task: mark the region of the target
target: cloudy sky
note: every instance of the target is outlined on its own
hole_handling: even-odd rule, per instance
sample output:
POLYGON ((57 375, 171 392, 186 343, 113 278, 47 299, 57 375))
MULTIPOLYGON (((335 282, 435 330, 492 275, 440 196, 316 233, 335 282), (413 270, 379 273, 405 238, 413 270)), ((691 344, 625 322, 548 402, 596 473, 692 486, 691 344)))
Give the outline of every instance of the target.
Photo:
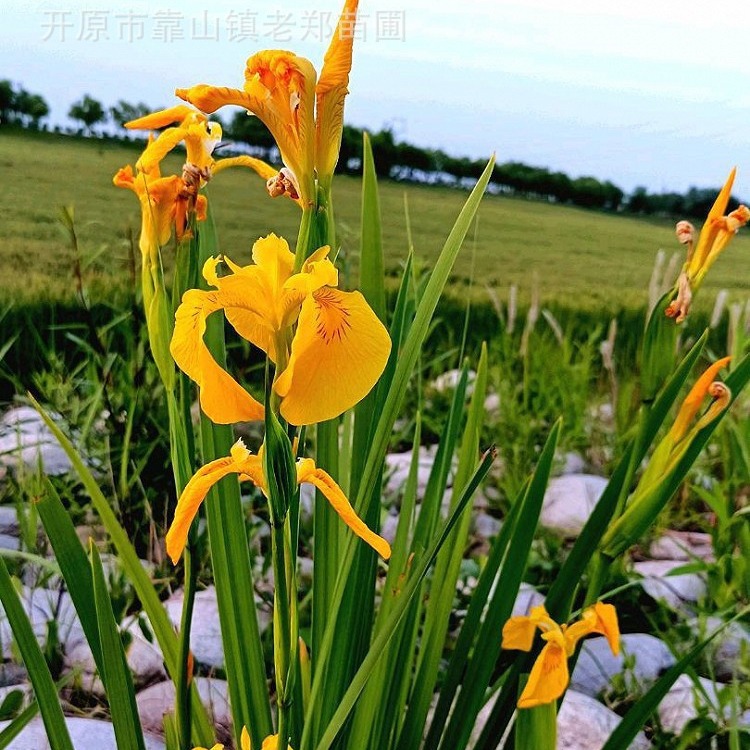
MULTIPOLYGON (((641 183, 654 190, 720 185, 732 165, 740 166, 736 194, 750 197, 750 60, 743 6, 737 2, 649 0, 475 0, 458 3, 441 0, 361 0, 361 20, 346 116, 350 123, 375 128, 391 125, 398 137, 423 146, 440 147, 455 155, 486 156, 495 151, 500 161, 513 160, 612 180, 627 190, 641 183)), ((340 0, 202 0, 96 3, 68 0, 36 2, 3 0, 0 34, 0 78, 9 78, 48 98, 56 122, 64 123, 69 104, 85 92, 109 104, 121 98, 157 107, 172 104, 172 89, 200 82, 240 86, 246 57, 259 48, 291 48, 320 64, 340 0)))

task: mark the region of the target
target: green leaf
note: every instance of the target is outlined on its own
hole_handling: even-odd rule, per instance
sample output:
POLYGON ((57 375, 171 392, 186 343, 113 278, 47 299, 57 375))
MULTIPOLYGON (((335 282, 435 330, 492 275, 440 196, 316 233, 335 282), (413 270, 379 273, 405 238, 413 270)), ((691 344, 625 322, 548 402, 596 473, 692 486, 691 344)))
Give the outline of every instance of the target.
POLYGON ((441 750, 464 747, 470 735, 474 722, 483 704, 486 691, 500 653, 502 640, 500 636, 504 624, 510 616, 527 564, 553 462, 562 423, 558 420, 553 427, 547 439, 525 497, 523 506, 497 580, 494 593, 489 603, 486 615, 476 637, 474 651, 470 660, 456 704, 440 745, 441 750))
POLYGON ((606 531, 615 513, 632 458, 634 446, 631 442, 623 455, 605 489, 552 584, 545 599, 545 605, 552 619, 558 622, 564 622, 568 620, 578 585, 602 537, 606 531))
MULTIPOLYGON (((119 523, 97 481, 70 441, 35 399, 28 393, 30 400, 69 458, 111 539, 127 577, 132 584, 147 616, 162 653, 167 670, 172 677, 177 674, 178 641, 166 612, 148 575, 141 563, 127 533, 119 523)), ((213 727, 201 702, 197 690, 193 687, 193 727, 197 740, 205 745, 211 745, 213 738, 213 727)))
MULTIPOLYGON (((490 178, 494 164, 494 157, 488 164, 465 204, 439 255, 423 293, 404 343, 398 354, 391 382, 379 407, 379 418, 370 444, 354 506, 360 516, 367 517, 370 505, 375 497, 372 490, 377 484, 394 423, 403 402, 407 386, 427 335, 438 302, 490 178)), ((344 598, 348 576, 355 553, 355 542, 349 538, 344 553, 340 559, 339 574, 334 595, 331 600, 330 611, 338 611, 344 598)), ((321 692, 322 670, 316 670, 301 746, 302 750, 310 747, 313 718, 318 710, 317 703, 321 692)), ((313 658, 325 664, 330 656, 334 640, 335 626, 331 624, 327 627, 318 652, 313 658)))
MULTIPOLYGON (((425 724, 435 688, 451 616, 458 578, 471 522, 468 505, 448 541, 439 553, 432 578, 424 620, 418 664, 408 711, 397 746, 402 750, 417 746, 424 733, 425 724)), ((478 453, 487 383, 487 347, 483 345, 476 378, 453 487, 452 504, 457 502, 474 466, 478 453)), ((465 382, 467 372, 465 368, 462 376, 465 382)), ((439 499, 435 504, 439 510, 440 504, 439 499)))
POLYGON ((58 698, 56 687, 34 633, 11 579, 4 561, 0 558, 0 598, 33 688, 47 734, 51 750, 74 750, 67 728, 58 698))
MULTIPOLYGON (((233 476, 221 480, 210 492, 204 504, 205 508, 229 690, 236 744, 243 726, 248 727, 254 747, 260 747, 264 738, 273 732, 265 668, 254 596, 253 576, 250 561, 245 518, 237 479, 233 476)), ((229 455, 234 439, 231 426, 214 424, 202 413, 200 431, 203 462, 229 455)), ((213 314, 206 322, 205 344, 220 367, 226 367, 226 356, 223 318, 213 314)), ((220 254, 209 199, 209 215, 198 230, 199 268, 209 256, 220 254)))
POLYGON ((93 583, 93 596, 98 620, 99 638, 101 646, 102 668, 100 675, 104 684, 111 714, 118 750, 146 750, 137 709, 132 679, 127 663, 120 633, 115 619, 100 557, 96 546, 90 541, 90 558, 93 583))
POLYGON ((96 608, 92 595, 93 589, 93 581, 90 564, 74 526, 53 484, 47 479, 45 485, 46 491, 38 501, 36 506, 55 555, 93 656, 98 672, 103 675, 103 665, 96 608))
POLYGON ((459 501, 432 542, 429 549, 415 569, 405 586, 403 593, 396 602, 382 630, 374 639, 366 656, 345 693, 321 739, 316 746, 316 750, 328 750, 346 721, 353 707, 394 633, 410 602, 470 500, 476 490, 488 473, 494 456, 494 449, 487 452, 469 480, 459 501))
POLYGON ((0 750, 6 748, 23 730, 37 714, 39 710, 38 702, 34 701, 27 707, 0 732, 0 750))
POLYGON ((750 607, 746 607, 739 613, 720 626, 707 637, 696 645, 674 665, 667 670, 646 693, 627 713, 608 739, 601 750, 618 750, 629 747, 648 719, 655 711, 672 686, 681 675, 686 672, 692 663, 700 654, 710 642, 732 623, 750 613, 750 607))

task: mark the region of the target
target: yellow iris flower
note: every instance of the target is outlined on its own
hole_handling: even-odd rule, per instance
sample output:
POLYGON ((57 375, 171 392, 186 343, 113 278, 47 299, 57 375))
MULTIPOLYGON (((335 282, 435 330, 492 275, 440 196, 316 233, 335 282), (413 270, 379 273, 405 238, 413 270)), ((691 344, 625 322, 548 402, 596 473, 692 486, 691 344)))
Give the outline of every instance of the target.
POLYGON ((502 645, 504 649, 531 651, 535 632, 539 628, 546 643, 536 660, 517 704, 519 708, 525 709, 553 702, 563 694, 569 682, 568 658, 573 655, 578 642, 584 637, 593 634, 601 634, 606 638, 613 654, 618 655, 620 646, 620 636, 616 610, 613 605, 598 602, 583 612, 580 620, 570 625, 559 625, 550 618, 544 606, 533 607, 529 616, 513 616, 503 626, 502 645))
MULTIPOLYGON (((263 470, 262 455, 252 455, 240 440, 232 447, 230 456, 215 460, 202 467, 190 480, 179 498, 173 521, 166 537, 167 553, 176 565, 185 547, 189 528, 202 502, 213 485, 230 474, 238 474, 240 481, 249 481, 267 494, 267 485, 263 470)), ((307 482, 314 485, 326 498, 347 526, 359 537, 386 559, 390 557, 391 551, 389 543, 370 530, 358 516, 341 489, 327 473, 317 467, 312 459, 304 458, 296 462, 297 485, 307 482)))
POLYGON ((725 216, 736 174, 736 168, 734 168, 716 199, 700 232, 697 244, 694 244, 694 227, 688 222, 682 221, 677 224, 676 233, 679 241, 687 246, 687 259, 678 279, 675 298, 666 309, 666 315, 680 323, 688 316, 693 294, 698 288, 709 269, 740 228, 750 220, 750 209, 743 205, 725 216))
MULTIPOLYGON (((278 735, 268 736, 263 742, 261 750, 277 750, 278 744, 278 735)), ((241 735, 241 750, 252 750, 250 736, 246 728, 244 726, 241 735)), ((224 750, 224 745, 219 743, 218 743, 212 747, 211 750, 224 750)), ((197 747, 193 750, 206 750, 205 748, 197 747)), ((293 750, 290 746, 287 750, 293 750)))
POLYGON ((264 165, 273 175, 268 181, 269 192, 274 196, 285 194, 301 203, 303 207, 313 204, 315 192, 315 177, 323 185, 329 185, 338 157, 343 127, 344 100, 347 94, 358 0, 347 0, 326 54, 319 80, 311 62, 288 51, 264 50, 247 59, 243 89, 212 86, 203 84, 176 91, 176 95, 209 114, 226 105, 241 106, 260 118, 275 138, 285 167, 280 173, 264 165))
POLYGON ((231 274, 219 278, 216 271, 220 258, 209 258, 203 269, 204 278, 216 289, 208 291, 188 290, 177 311, 171 350, 175 362, 199 386, 201 408, 212 421, 225 424, 263 419, 263 406, 214 361, 203 340, 207 316, 222 309, 228 321, 240 335, 264 351, 276 365, 277 374, 273 389, 280 402, 280 412, 287 421, 298 426, 330 420, 359 402, 372 388, 384 369, 392 346, 387 332, 360 292, 343 292, 337 289, 338 272, 327 256, 330 248, 322 247, 307 259, 300 273, 293 273, 294 257, 285 240, 272 234, 255 242, 252 250, 253 264, 241 267, 224 257, 231 274))

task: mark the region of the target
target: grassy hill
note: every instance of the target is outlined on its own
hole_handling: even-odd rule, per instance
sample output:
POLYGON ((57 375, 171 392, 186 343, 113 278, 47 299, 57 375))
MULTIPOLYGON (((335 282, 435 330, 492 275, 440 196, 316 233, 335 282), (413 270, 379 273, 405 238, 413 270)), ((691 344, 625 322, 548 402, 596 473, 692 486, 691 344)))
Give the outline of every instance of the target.
MULTIPOLYGON (((139 216, 135 195, 112 186, 111 177, 119 167, 135 161, 142 146, 72 138, 50 134, 0 132, 2 243, 0 250, 0 300, 29 301, 69 299, 72 293, 73 252, 57 220, 60 205, 74 205, 81 250, 95 295, 129 284, 127 229, 138 230, 139 216)), ((480 210, 478 224, 456 266, 451 291, 464 295, 471 275, 472 251, 475 247, 474 295, 486 298, 485 286, 496 287, 504 297, 509 284, 519 284, 520 300, 528 299, 533 272, 537 273, 542 300, 580 309, 613 309, 643 305, 656 250, 682 251, 674 239, 672 222, 635 219, 517 199, 487 196, 480 210)), ((248 262, 251 242, 270 230, 294 240, 298 209, 289 201, 268 199, 261 181, 248 170, 229 170, 216 177, 209 189, 223 251, 238 262, 248 262)), ((405 200, 408 204, 413 240, 418 256, 428 265, 439 250, 466 196, 462 191, 385 182, 380 186, 387 267, 394 269, 404 257, 407 246, 405 200)), ((709 306, 717 289, 728 288, 741 300, 750 294, 749 236, 740 237, 713 269, 700 299, 703 307, 709 306)), ((335 208, 344 265, 356 261, 360 195, 358 179, 343 177, 337 179, 335 208)), ((176 155, 165 166, 177 172, 182 162, 176 155)))

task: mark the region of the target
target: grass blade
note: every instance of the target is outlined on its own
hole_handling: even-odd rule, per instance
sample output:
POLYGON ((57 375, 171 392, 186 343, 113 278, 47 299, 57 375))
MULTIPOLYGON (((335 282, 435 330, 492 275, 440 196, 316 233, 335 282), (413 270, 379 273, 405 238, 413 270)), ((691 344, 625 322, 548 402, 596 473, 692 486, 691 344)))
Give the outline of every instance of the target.
MULTIPOLYGON (((122 528, 95 478, 67 437, 36 400, 29 393, 28 397, 69 458, 114 546, 117 552, 125 573, 132 584, 148 618, 155 637, 162 652, 167 670, 172 677, 177 674, 178 641, 166 612, 150 579, 129 539, 126 531, 122 528)), ((205 745, 211 745, 213 738, 213 729, 195 687, 193 693, 193 729, 198 741, 205 745)))
POLYGON ((684 673, 710 642, 714 640, 721 632, 734 622, 750 612, 750 607, 746 607, 735 616, 723 623, 706 638, 694 646, 691 650, 664 673, 645 694, 625 715, 608 739, 601 750, 618 750, 629 747, 650 716, 652 715, 677 679, 684 673))
POLYGON ((56 687, 34 633, 11 579, 4 561, 0 558, 0 598, 34 691, 47 734, 51 750, 74 750, 66 725, 58 697, 56 687))
POLYGON ((46 491, 37 502, 36 506, 55 555, 93 656, 99 675, 103 674, 103 664, 96 608, 92 598, 93 584, 90 564, 74 526, 53 484, 47 478, 46 483, 46 491))
POLYGON ((118 750, 145 750, 145 745, 136 705, 132 678, 128 667, 120 633, 115 619, 100 557, 97 549, 92 540, 90 544, 90 557, 93 582, 93 595, 98 623, 103 668, 100 674, 105 687, 113 724, 118 750))
POLYGON ((493 449, 486 453, 468 482, 459 501, 433 541, 429 549, 406 584, 402 595, 396 603, 383 629, 374 639, 366 657, 351 682, 315 750, 328 750, 346 721, 355 703, 388 644, 409 604, 435 559, 476 490, 487 474, 495 455, 493 449))

